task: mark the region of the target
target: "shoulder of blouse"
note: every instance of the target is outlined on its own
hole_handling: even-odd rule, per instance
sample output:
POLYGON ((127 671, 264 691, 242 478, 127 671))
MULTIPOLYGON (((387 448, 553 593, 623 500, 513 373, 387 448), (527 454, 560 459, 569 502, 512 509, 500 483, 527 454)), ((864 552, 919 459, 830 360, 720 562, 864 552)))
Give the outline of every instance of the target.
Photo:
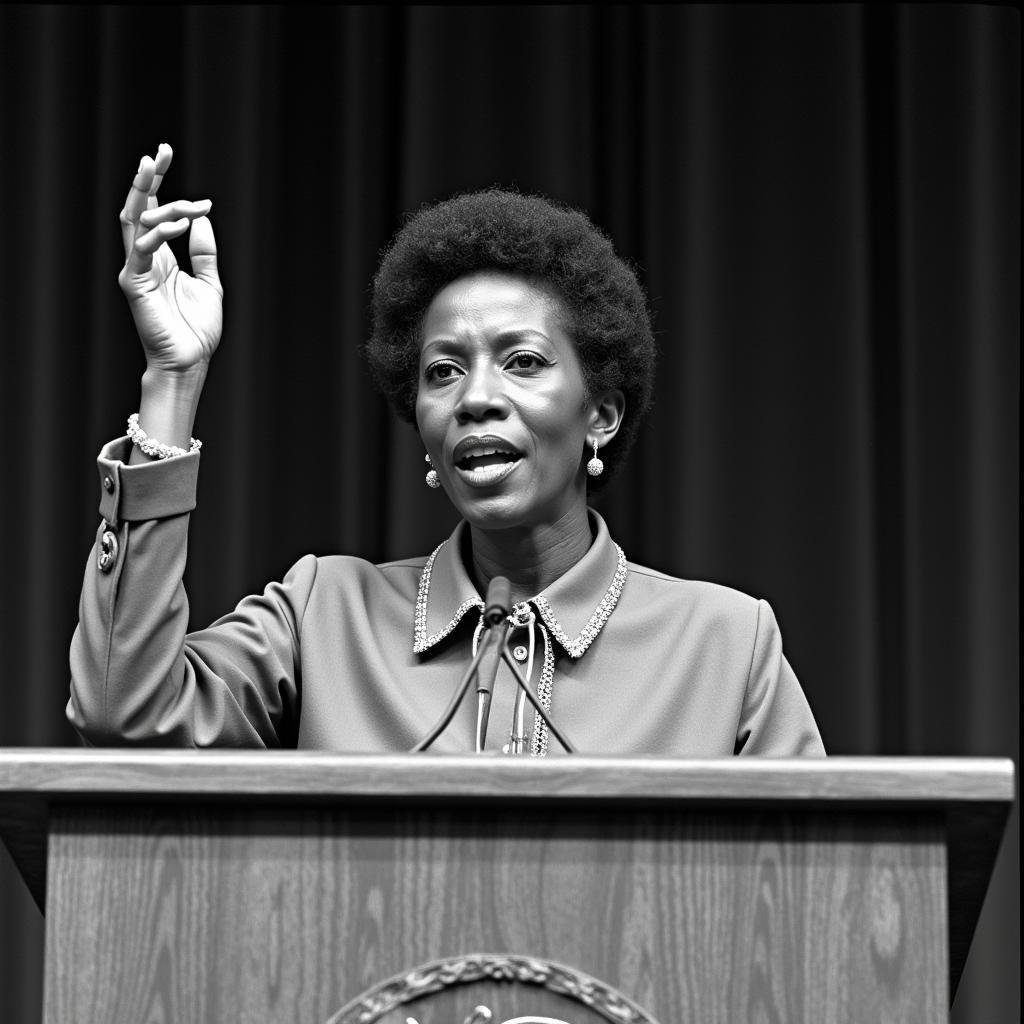
POLYGON ((639 589, 643 589, 647 595, 675 600, 687 599, 739 610, 748 610, 759 603, 760 599, 727 585, 714 582, 676 577, 652 568, 628 561, 627 566, 627 580, 632 578, 639 589))

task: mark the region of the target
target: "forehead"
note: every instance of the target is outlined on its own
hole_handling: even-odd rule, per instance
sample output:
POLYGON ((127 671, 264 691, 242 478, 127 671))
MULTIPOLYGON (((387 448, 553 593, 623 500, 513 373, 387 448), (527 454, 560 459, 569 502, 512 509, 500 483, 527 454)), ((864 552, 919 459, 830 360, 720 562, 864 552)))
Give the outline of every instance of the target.
POLYGON ((441 334, 488 333, 519 328, 529 328, 550 335, 554 332, 561 333, 564 310, 561 302, 553 292, 542 284, 522 276, 496 271, 484 271, 452 281, 436 294, 425 313, 422 328, 423 341, 441 334))

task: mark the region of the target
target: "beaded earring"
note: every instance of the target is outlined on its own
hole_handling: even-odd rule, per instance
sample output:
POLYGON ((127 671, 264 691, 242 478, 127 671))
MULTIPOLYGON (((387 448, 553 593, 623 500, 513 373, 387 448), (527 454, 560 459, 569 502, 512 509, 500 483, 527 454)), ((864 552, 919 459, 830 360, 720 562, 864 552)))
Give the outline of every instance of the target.
POLYGON ((601 475, 604 470, 604 462, 597 456, 598 448, 598 442, 595 440, 591 442, 594 452, 593 457, 587 462, 587 473, 591 476, 595 477, 601 475))
MULTIPOLYGON (((426 474, 425 479, 426 485, 432 489, 440 488, 440 479, 435 469, 431 468, 426 474)), ((429 464, 431 464, 431 460, 429 454, 425 454, 425 461, 429 464)))

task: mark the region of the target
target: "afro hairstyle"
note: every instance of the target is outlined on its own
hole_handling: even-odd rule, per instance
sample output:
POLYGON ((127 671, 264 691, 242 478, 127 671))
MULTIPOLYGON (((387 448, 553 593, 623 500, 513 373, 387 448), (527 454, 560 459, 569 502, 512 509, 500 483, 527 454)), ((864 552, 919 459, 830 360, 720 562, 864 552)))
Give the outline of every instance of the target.
POLYGON ((441 289, 457 279, 490 269, 526 277, 556 293, 565 313, 563 328, 575 343, 589 396, 620 388, 625 397, 625 416, 617 436, 600 452, 607 472, 589 480, 592 489, 602 486, 626 457, 651 400, 656 352, 645 296, 634 271, 615 254, 611 241, 583 213, 538 196, 496 189, 460 195, 420 210, 409 218, 383 254, 373 285, 373 326, 366 352, 375 380, 402 419, 414 424, 419 370, 420 327, 428 306, 441 289))

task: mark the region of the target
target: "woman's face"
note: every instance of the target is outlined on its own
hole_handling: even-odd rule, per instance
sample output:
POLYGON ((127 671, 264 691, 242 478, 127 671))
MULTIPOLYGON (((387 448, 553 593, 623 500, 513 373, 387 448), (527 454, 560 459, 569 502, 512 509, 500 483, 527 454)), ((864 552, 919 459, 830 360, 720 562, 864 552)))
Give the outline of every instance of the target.
POLYGON ((524 278, 496 271, 479 273, 454 281, 438 293, 426 311, 422 327, 416 416, 420 435, 448 496, 468 523, 481 528, 500 529, 552 524, 586 501, 586 477, 582 466, 589 432, 601 417, 595 405, 586 400, 586 386, 572 339, 562 330, 560 300, 524 278))

